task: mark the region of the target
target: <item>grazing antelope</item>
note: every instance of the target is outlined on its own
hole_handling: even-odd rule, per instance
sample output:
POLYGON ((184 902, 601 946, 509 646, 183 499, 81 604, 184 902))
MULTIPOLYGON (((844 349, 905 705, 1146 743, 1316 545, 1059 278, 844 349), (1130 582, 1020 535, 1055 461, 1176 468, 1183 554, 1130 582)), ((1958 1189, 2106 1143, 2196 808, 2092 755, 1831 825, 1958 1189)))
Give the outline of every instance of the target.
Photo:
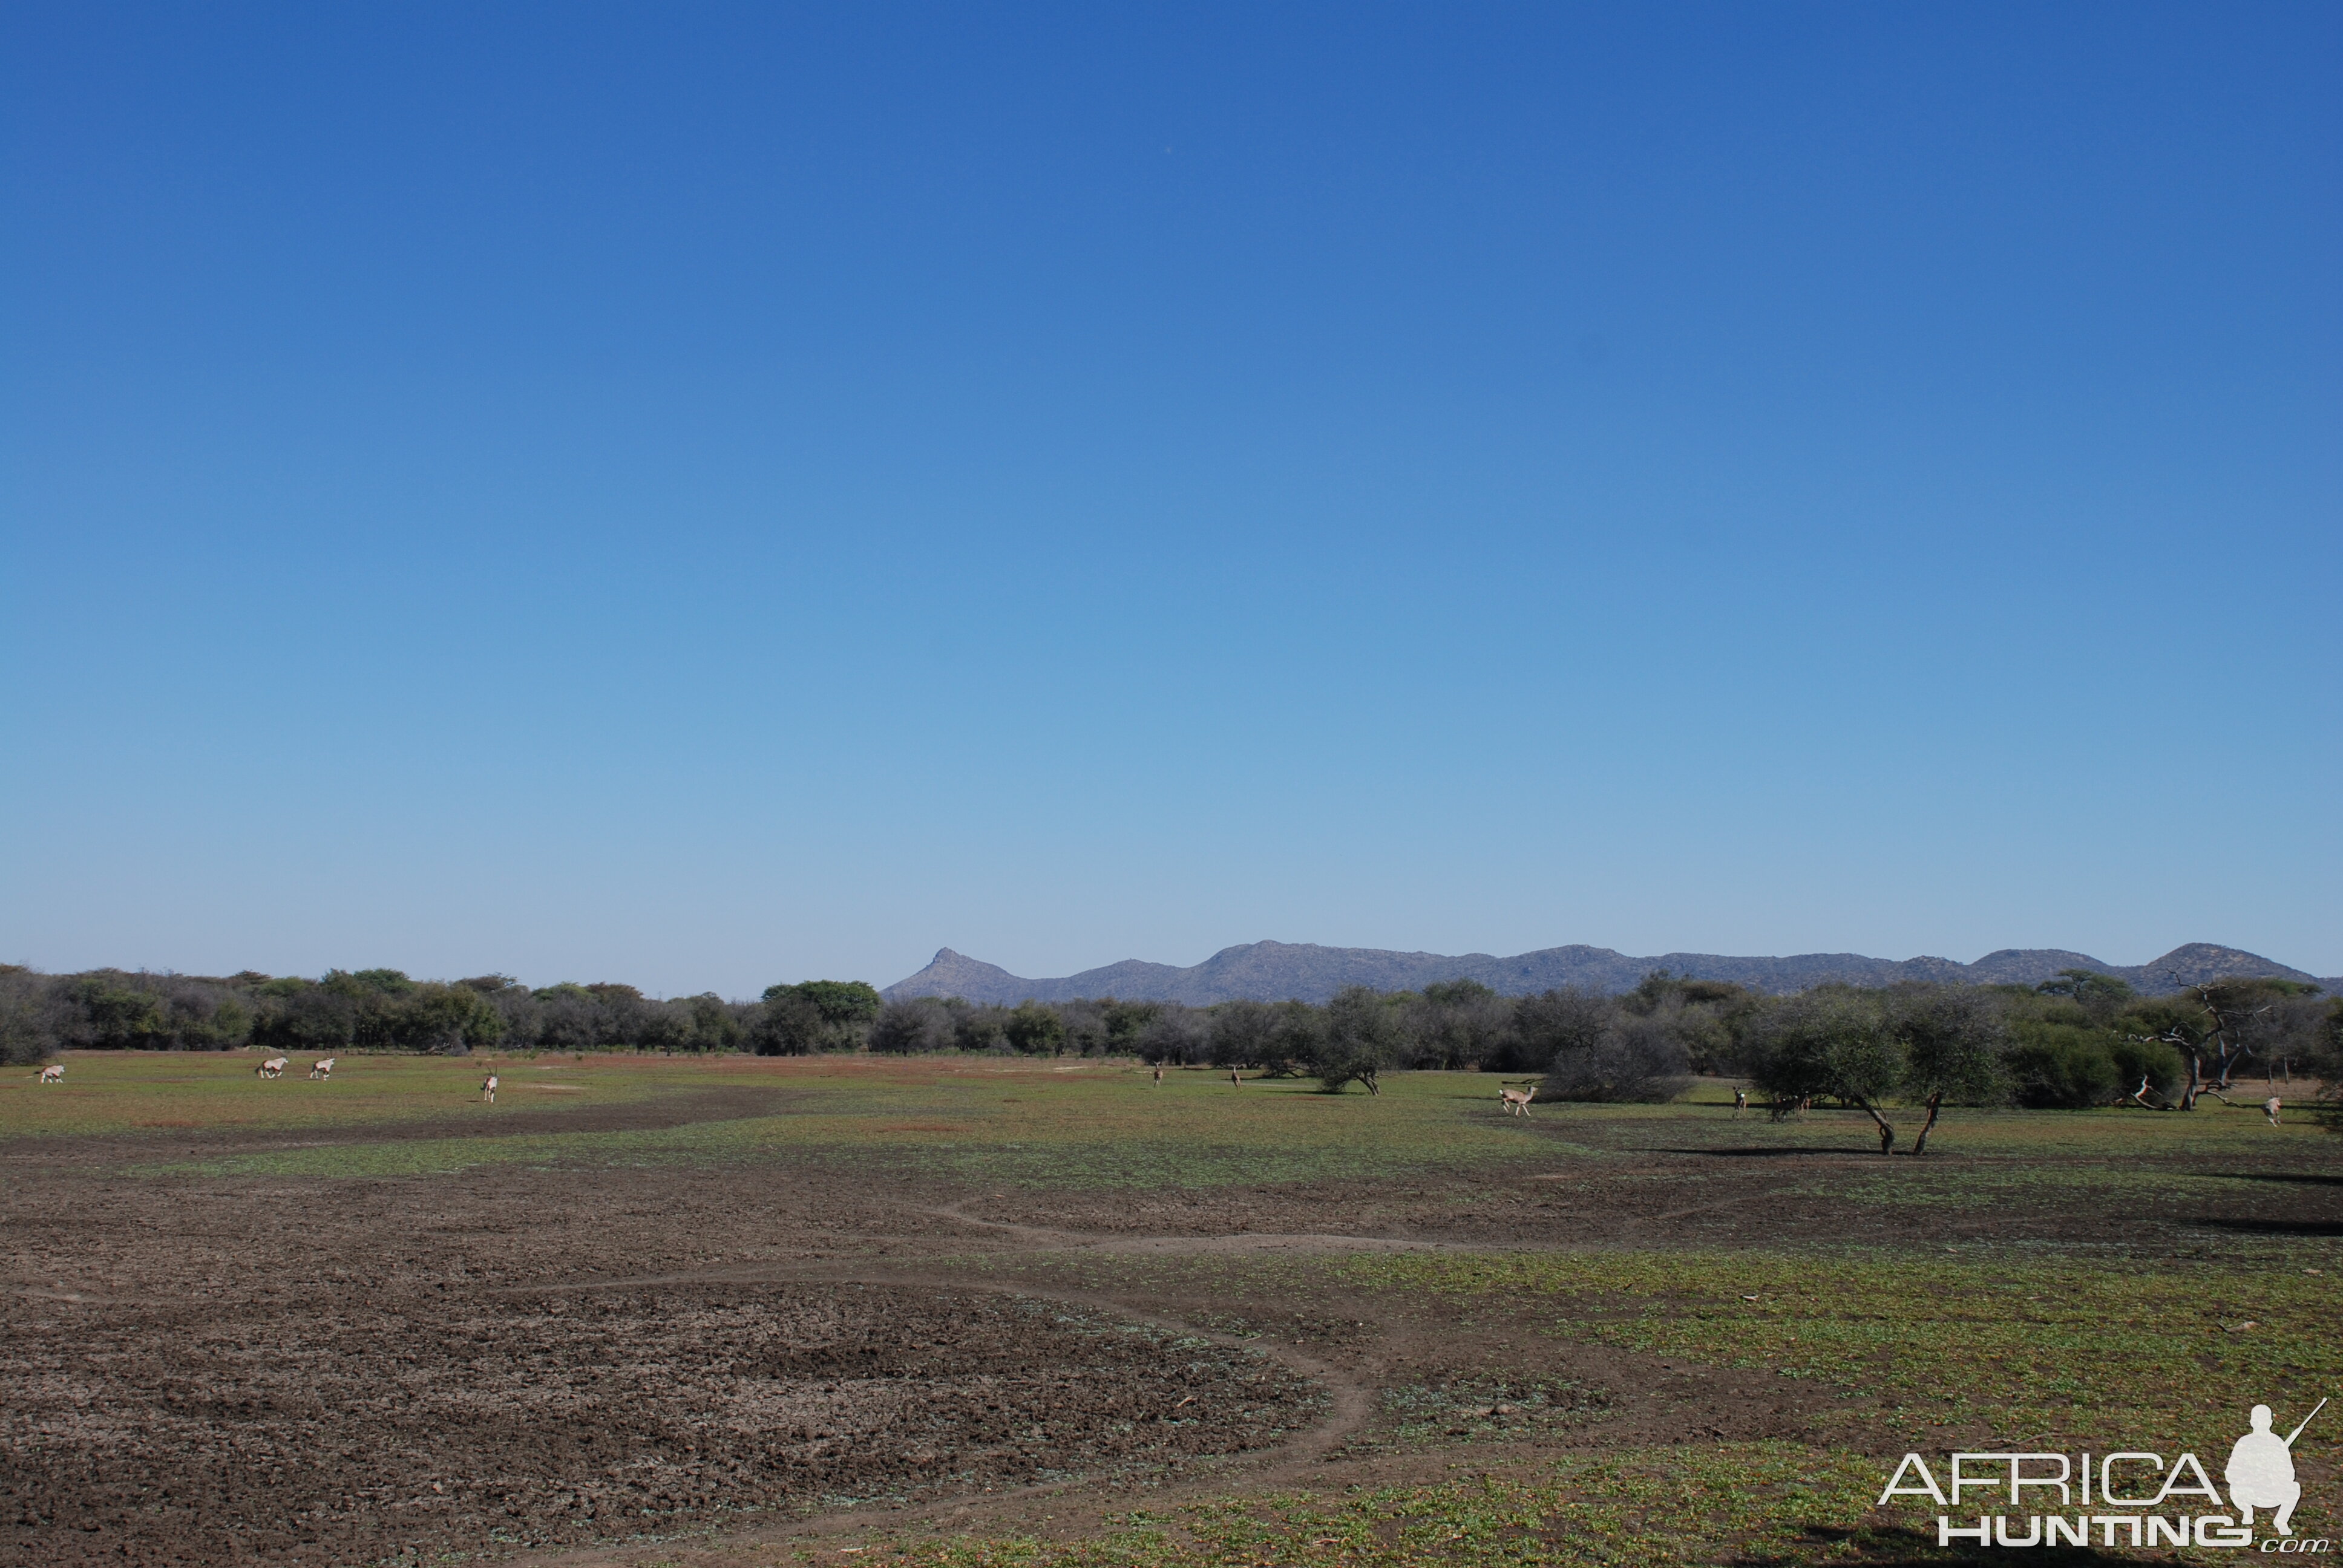
POLYGON ((1517 1088, 1501 1087, 1500 1093, 1501 1107, 1504 1113, 1527 1119, 1529 1115, 1528 1107, 1536 1091, 1536 1084, 1517 1088))
POLYGON ((2273 1126, 2280 1125, 2281 1099, 2274 1094, 2265 1101, 2263 1108, 2268 1123, 2273 1126))
POLYGON ((265 1079, 274 1079, 280 1076, 289 1064, 288 1058, 278 1056, 264 1060, 256 1069, 256 1076, 265 1079))
POLYGON ((492 1073, 486 1077, 482 1085, 483 1099, 486 1103, 493 1104, 499 1080, 496 1074, 492 1073))
POLYGON ((38 1081, 43 1084, 61 1082, 64 1076, 64 1065, 59 1063, 52 1063, 43 1067, 39 1074, 38 1081))
POLYGON ((310 1070, 308 1076, 312 1081, 328 1081, 337 1060, 331 1057, 317 1060, 310 1070))

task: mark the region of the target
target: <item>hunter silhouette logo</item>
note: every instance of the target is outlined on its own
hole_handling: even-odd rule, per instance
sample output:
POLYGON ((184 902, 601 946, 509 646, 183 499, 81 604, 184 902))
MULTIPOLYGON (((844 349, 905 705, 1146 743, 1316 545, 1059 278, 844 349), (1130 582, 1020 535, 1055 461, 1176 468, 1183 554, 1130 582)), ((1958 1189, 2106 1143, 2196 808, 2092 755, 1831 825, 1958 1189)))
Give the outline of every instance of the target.
POLYGON ((1941 1483, 1920 1453, 1906 1453, 1875 1504, 1885 1508, 1897 1496, 1925 1498, 1948 1512, 1936 1515, 1938 1546, 1965 1543, 2000 1547, 2089 1546, 2096 1533, 2105 1546, 2244 1548, 2255 1545, 2255 1512, 2268 1511, 2272 1537, 2259 1543, 2262 1553, 2323 1553, 2332 1550, 2328 1540, 2293 1540, 2292 1516, 2303 1495, 2294 1465, 2294 1444, 2329 1401, 2323 1399, 2283 1438, 2273 1430, 2273 1411, 2264 1403, 2251 1407, 2247 1431, 2231 1448, 2223 1476, 2235 1513, 2195 1512, 2225 1505, 2222 1494, 2196 1454, 2181 1452, 2167 1465, 2162 1454, 2137 1450, 2073 1454, 2042 1452, 1961 1452, 1951 1454, 1941 1483), (2013 1513, 1976 1515, 1973 1526, 1952 1514, 1973 1491, 1998 1496, 2013 1513))
POLYGON ((2239 1523, 2251 1526, 2256 1507, 2275 1509, 2271 1525, 2281 1535, 2291 1535, 2290 1517, 2302 1494, 2300 1485, 2294 1476, 2291 1445, 2328 1402, 2324 1398, 2306 1419, 2282 1440, 2271 1432, 2272 1412, 2268 1405, 2256 1404, 2250 1412, 2250 1431, 2234 1444, 2224 1475, 2230 1488, 2230 1502, 2239 1511, 2239 1523))

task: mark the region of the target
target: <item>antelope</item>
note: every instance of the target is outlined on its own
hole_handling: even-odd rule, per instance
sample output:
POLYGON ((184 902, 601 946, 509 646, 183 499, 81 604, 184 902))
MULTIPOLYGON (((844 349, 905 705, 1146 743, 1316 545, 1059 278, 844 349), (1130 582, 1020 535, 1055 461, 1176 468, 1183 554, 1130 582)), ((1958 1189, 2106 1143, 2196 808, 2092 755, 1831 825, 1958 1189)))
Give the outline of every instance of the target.
POLYGON ((280 1076, 289 1064, 288 1059, 281 1055, 264 1060, 256 1069, 256 1076, 265 1079, 274 1079, 280 1076))
POLYGON ((1233 1086, 1241 1087, 1242 1081, 1239 1070, 1232 1068, 1231 1076, 1231 1081, 1233 1086))
POLYGON ((1500 1093, 1501 1108, 1504 1113, 1527 1119, 1529 1115, 1528 1107, 1536 1091, 1536 1086, 1534 1084, 1520 1088, 1501 1087, 1500 1093))
POLYGON ((37 1081, 43 1084, 62 1082, 64 1075, 64 1066, 60 1063, 53 1063, 42 1067, 37 1081))
POLYGON ((307 1076, 314 1081, 327 1081, 337 1059, 330 1058, 317 1060, 307 1076))
POLYGON ((491 1073, 486 1077, 481 1087, 485 1103, 493 1104, 499 1080, 496 1074, 491 1073))
POLYGON ((1160 1062, 1153 1065, 1153 1082, 1155 1087, 1161 1087, 1163 1078, 1162 1069, 1160 1062))
POLYGON ((2280 1125, 2281 1099, 2274 1094, 2265 1101, 2263 1108, 2268 1123, 2273 1126, 2280 1125))
POLYGON ((1740 1117, 1747 1108, 1748 1095, 1745 1089, 1735 1089, 1734 1116, 1740 1117))

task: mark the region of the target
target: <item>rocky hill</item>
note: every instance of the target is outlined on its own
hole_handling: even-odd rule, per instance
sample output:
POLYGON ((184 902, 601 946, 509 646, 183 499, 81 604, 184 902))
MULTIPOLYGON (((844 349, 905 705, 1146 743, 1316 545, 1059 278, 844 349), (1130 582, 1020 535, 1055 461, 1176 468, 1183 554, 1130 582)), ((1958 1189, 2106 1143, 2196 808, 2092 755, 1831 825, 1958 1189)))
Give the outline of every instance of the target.
POLYGON ((1198 965, 1183 968, 1131 960, 1059 979, 1028 979, 943 948, 925 969, 885 990, 890 1000, 933 994, 1000 1003, 1111 996, 1202 1005, 1240 998, 1322 1001, 1348 985, 1410 990, 1438 980, 1472 978, 1503 994, 1526 994, 1572 985, 1605 992, 1628 990, 1655 969, 1689 978, 1727 980, 1765 992, 1791 993, 1828 980, 1875 986, 1908 981, 2035 984, 2066 968, 2087 969, 2122 979, 2151 995, 2224 976, 2271 976, 2343 988, 2343 980, 2324 980, 2251 953, 2214 944, 2187 943, 2145 965, 2119 966, 2065 950, 2002 950, 1968 963, 1928 956, 1894 961, 1849 953, 1754 958, 1679 952, 1633 958, 1607 949, 1569 945, 1504 958, 1475 953, 1458 956, 1264 941, 1226 948, 1198 965))

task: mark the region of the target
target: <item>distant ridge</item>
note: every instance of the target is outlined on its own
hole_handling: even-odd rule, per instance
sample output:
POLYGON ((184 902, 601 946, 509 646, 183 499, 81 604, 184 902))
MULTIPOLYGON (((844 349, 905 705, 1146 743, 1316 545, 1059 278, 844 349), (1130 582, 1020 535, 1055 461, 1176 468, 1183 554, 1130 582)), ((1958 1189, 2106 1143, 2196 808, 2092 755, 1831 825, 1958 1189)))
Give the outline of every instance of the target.
POLYGON ((2323 980, 2251 953, 2215 944, 2188 943, 2139 967, 2111 965, 2085 954, 2060 950, 2001 950, 1968 964, 1930 956, 1895 961, 1846 953, 1747 958, 1678 952, 1641 959, 1579 944, 1502 958, 1478 953, 1457 956, 1262 941, 1230 947, 1189 968, 1130 960, 1060 979, 1025 979, 945 947, 919 972, 886 989, 890 1000, 932 995, 1004 1004, 1110 996, 1205 1005, 1241 998, 1323 1001, 1345 987, 1362 984, 1383 990, 1415 990, 1436 981, 1471 978, 1503 994, 1527 994, 1571 985, 1612 994, 1632 989, 1651 971, 1663 969, 1681 977, 1731 981, 1765 993, 1789 993, 1833 981, 1875 987, 1906 981, 2035 984, 2071 967, 2124 979, 2143 993, 2157 994, 2225 976, 2281 978, 2343 990, 2343 979, 2323 980))

